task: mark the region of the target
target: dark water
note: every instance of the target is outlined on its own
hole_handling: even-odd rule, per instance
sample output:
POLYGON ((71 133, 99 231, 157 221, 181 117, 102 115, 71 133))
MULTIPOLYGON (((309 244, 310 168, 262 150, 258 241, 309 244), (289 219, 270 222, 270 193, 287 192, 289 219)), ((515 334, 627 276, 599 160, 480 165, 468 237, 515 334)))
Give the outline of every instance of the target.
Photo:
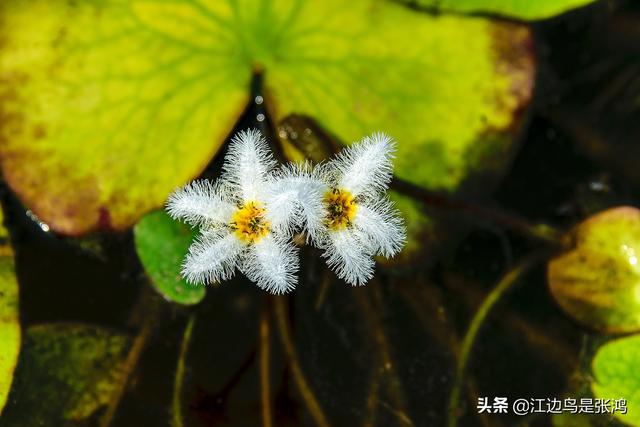
MULTIPOLYGON (((315 309, 326 273, 316 251, 304 250, 302 282, 288 306, 301 366, 333 426, 361 424, 373 374, 386 367, 371 336, 380 325, 385 330, 403 405, 416 426, 446 425, 448 397, 455 364, 447 338, 459 339, 482 298, 510 265, 539 245, 502 226, 463 217, 457 219, 466 231, 464 239, 434 260, 399 272, 383 268, 369 288, 353 289, 330 278, 325 302, 315 309)), ((595 211, 621 204, 637 204, 639 178, 628 160, 640 161, 638 108, 640 95, 640 6, 632 1, 603 2, 549 21, 534 24, 539 65, 536 93, 520 149, 511 169, 493 195, 480 203, 497 205, 528 220, 568 227, 595 211)), ((206 299, 196 308, 181 308, 163 304, 155 327, 114 420, 115 426, 169 426, 173 383, 183 330, 191 313, 197 314, 188 356, 184 388, 185 426, 227 425, 250 426, 261 424, 260 388, 257 351, 260 313, 273 313, 274 300, 240 277, 209 290, 206 299)), ((129 233, 90 236, 81 243, 47 233, 31 220, 12 194, 4 188, 2 198, 16 252, 23 327, 46 322, 73 321, 102 325, 136 334, 142 320, 131 315, 142 310, 137 305, 148 288, 129 233)), ((481 396, 532 397, 563 397, 572 390, 571 376, 579 367, 578 355, 585 341, 595 335, 572 321, 557 308, 544 285, 544 267, 538 267, 497 308, 481 331, 469 368, 481 396)), ((275 328, 271 330, 271 390, 275 400, 275 425, 313 425, 293 381, 275 328)), ((376 413, 376 425, 404 425, 395 410, 399 401, 383 382, 376 413)), ((548 416, 527 419, 505 416, 490 418, 491 425, 551 425, 548 416)), ((257 126, 269 131, 269 123, 256 121, 257 114, 264 113, 262 106, 252 104, 236 129, 257 126)), ((458 425, 483 425, 472 407, 458 425)), ((212 178, 220 164, 221 152, 204 174, 212 178)), ((86 423, 97 426, 98 414, 86 423)))

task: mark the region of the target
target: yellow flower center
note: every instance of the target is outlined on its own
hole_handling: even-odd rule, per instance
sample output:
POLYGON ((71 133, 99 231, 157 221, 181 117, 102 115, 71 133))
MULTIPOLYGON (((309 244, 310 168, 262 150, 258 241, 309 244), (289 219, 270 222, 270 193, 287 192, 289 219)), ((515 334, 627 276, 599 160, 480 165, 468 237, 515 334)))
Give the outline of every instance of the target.
POLYGON ((327 226, 335 230, 343 229, 350 225, 356 213, 357 205, 353 197, 349 191, 342 189, 331 189, 324 195, 324 202, 327 211, 326 222, 327 226))
POLYGON ((255 243, 265 236, 270 232, 269 223, 265 217, 265 209, 257 202, 248 202, 237 210, 233 215, 231 223, 231 227, 235 232, 236 236, 242 241, 249 243, 255 243))

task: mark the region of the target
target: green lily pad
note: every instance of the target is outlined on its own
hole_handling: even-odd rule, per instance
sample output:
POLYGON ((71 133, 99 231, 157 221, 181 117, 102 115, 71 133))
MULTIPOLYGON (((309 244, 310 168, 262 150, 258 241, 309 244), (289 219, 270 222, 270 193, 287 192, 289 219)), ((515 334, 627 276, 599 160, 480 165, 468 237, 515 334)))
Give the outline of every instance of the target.
POLYGON ((0 414, 5 405, 12 382, 14 372, 18 358, 21 342, 21 333, 19 315, 19 296, 18 285, 15 273, 14 256, 10 245, 8 232, 4 226, 4 215, 0 208, 0 414))
POLYGON ((592 388, 594 394, 597 398, 614 400, 625 399, 627 409, 626 414, 619 412, 613 414, 623 423, 635 426, 640 426, 640 368, 640 334, 615 340, 607 343, 600 348, 593 359, 592 368, 594 377, 592 388))
POLYGON ((46 324, 33 326, 27 329, 9 405, 2 419, 9 426, 34 426, 39 425, 74 426, 91 416, 108 403, 120 378, 130 341, 127 337, 99 327, 77 324, 46 324))
POLYGON ((3 21, 0 31, 2 65, 0 69, 0 149, 2 168, 7 182, 39 217, 57 231, 69 234, 80 234, 94 228, 122 229, 134 223, 143 213, 161 205, 170 191, 202 170, 224 140, 247 103, 252 68, 233 54, 233 46, 222 44, 234 35, 230 32, 221 33, 226 27, 217 24, 191 3, 139 1, 91 1, 7 0, 0 3, 0 15, 3 21))
POLYGON ((394 172, 400 177, 432 189, 456 190, 472 172, 484 171, 509 152, 512 132, 517 128, 519 115, 530 99, 534 66, 530 49, 531 37, 528 28, 519 25, 493 22, 486 19, 461 17, 433 17, 415 12, 394 3, 357 1, 345 8, 343 3, 319 2, 306 6, 305 21, 295 22, 302 29, 325 28, 325 32, 300 40, 300 51, 283 52, 281 61, 267 64, 264 82, 268 108, 276 119, 283 119, 294 113, 305 114, 317 120, 320 126, 347 143, 359 140, 365 135, 382 130, 398 141, 394 172))
POLYGON ((632 207, 618 207, 594 215, 577 226, 569 236, 572 248, 550 260, 548 267, 548 280, 551 292, 556 301, 566 312, 577 320, 591 327, 607 332, 628 332, 640 330, 640 210, 632 207))
POLYGON ((530 99, 534 68, 529 30, 523 26, 474 17, 433 17, 392 1, 369 0, 281 2, 268 0, 171 2, 148 0, 114 0, 78 2, 39 0, 5 0, 0 3, 0 36, 2 65, 0 69, 0 163, 7 182, 29 208, 59 233, 78 234, 97 228, 124 229, 137 221, 146 212, 161 206, 170 191, 202 171, 246 105, 252 72, 263 72, 266 106, 276 122, 293 112, 310 115, 343 141, 352 141, 376 130, 384 130, 399 141, 397 173, 416 183, 447 190, 458 186, 480 164, 468 165, 468 157, 475 152, 493 158, 507 151, 520 114, 530 99))
POLYGON ((596 0, 411 0, 410 3, 433 10, 448 12, 471 13, 488 13, 528 20, 542 19, 551 17, 594 2, 596 0))
POLYGON ((161 210, 147 215, 136 225, 134 230, 136 250, 141 261, 155 289, 167 300, 181 304, 190 305, 199 303, 204 297, 206 292, 205 286, 190 284, 185 281, 180 274, 180 267, 189 247, 195 236, 194 230, 187 226, 171 218, 161 210))

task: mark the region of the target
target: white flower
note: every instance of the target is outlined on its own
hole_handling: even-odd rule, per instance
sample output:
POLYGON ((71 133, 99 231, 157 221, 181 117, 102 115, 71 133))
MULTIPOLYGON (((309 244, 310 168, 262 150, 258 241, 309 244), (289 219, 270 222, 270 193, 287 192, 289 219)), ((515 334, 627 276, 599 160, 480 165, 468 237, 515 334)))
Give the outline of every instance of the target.
POLYGON ((277 294, 292 291, 297 281, 298 257, 291 239, 293 232, 304 229, 309 241, 321 248, 329 266, 343 279, 353 285, 364 285, 373 275, 374 255, 393 256, 404 246, 405 232, 402 220, 385 194, 392 175, 393 141, 383 133, 375 134, 344 150, 333 160, 314 169, 308 164, 285 166, 278 171, 265 141, 257 131, 242 132, 231 142, 220 179, 214 184, 206 180, 196 181, 176 191, 168 198, 167 209, 170 215, 200 227, 202 234, 191 247, 183 265, 182 273, 189 282, 217 282, 229 279, 237 268, 263 289, 277 294))
POLYGON ((406 236, 403 221, 389 199, 384 195, 392 178, 394 141, 383 133, 376 133, 344 149, 335 159, 317 167, 314 173, 316 180, 315 188, 308 189, 322 206, 321 215, 311 214, 306 216, 308 234, 312 242, 322 249, 328 265, 335 270, 338 276, 353 285, 363 285, 373 276, 375 255, 391 257, 398 253, 404 245, 406 236))
POLYGON ((270 153, 266 142, 257 130, 240 132, 231 142, 223 167, 223 174, 215 184, 205 180, 195 181, 174 192, 168 199, 167 210, 172 217, 200 226, 202 234, 191 247, 183 264, 182 273, 189 283, 219 282, 230 278, 237 268, 264 290, 277 294, 285 293, 293 289, 297 281, 296 272, 299 264, 296 249, 290 241, 290 235, 297 223, 294 214, 299 210, 288 201, 292 197, 276 178, 274 170, 276 163, 270 153))
POLYGON ((317 174, 310 163, 306 162, 298 164, 291 163, 283 167, 279 172, 271 187, 271 199, 275 201, 281 217, 292 218, 287 231, 291 234, 296 231, 306 230, 308 241, 319 232, 317 228, 324 217, 324 203, 322 197, 325 191, 326 185, 316 177, 317 174))

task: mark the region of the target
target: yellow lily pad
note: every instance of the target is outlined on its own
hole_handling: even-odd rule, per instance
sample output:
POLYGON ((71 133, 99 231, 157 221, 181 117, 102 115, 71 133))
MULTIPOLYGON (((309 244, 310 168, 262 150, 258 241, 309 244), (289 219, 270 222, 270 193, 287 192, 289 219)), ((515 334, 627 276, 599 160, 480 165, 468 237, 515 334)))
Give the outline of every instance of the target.
POLYGON ((0 414, 5 406, 12 382, 21 344, 21 332, 19 316, 19 296, 18 285, 15 273, 14 257, 7 231, 3 224, 5 219, 0 208, 0 414))
POLYGON ((251 68, 234 53, 233 45, 226 44, 232 33, 220 33, 221 28, 190 2, 94 1, 7 0, 0 3, 0 152, 3 175, 25 204, 56 231, 71 234, 80 234, 92 229, 122 229, 131 225, 145 212, 162 205, 170 191, 202 170, 227 136, 247 102, 251 68))
POLYGON ((530 97, 534 70, 529 29, 523 26, 474 17, 426 15, 392 1, 368 0, 341 1, 203 0, 188 1, 118 0, 75 2, 56 0, 5 0, 0 3, 0 163, 7 182, 29 208, 59 233, 80 234, 96 228, 123 229, 136 222, 144 213, 158 207, 174 188, 200 173, 225 138, 246 105, 252 73, 263 72, 266 105, 276 121, 292 113, 309 114, 345 142, 382 129, 399 141, 397 173, 416 183, 444 189, 455 187, 469 175, 468 156, 500 156, 506 145, 487 142, 510 135, 530 97))
POLYGON ((534 67, 529 30, 523 26, 467 17, 434 17, 417 13, 392 3, 357 1, 346 6, 341 2, 324 2, 321 12, 315 3, 306 7, 304 21, 296 22, 300 32, 312 32, 312 28, 326 28, 325 33, 308 35, 300 43, 300 51, 283 52, 282 60, 266 65, 265 86, 268 108, 278 121, 295 113, 308 115, 343 142, 351 143, 375 131, 383 131, 398 141, 394 172, 400 177, 432 189, 455 190, 474 171, 485 171, 508 154, 512 133, 518 127, 520 114, 530 99, 534 67))
POLYGON ((561 307, 576 320, 596 329, 606 332, 628 332, 640 330, 640 210, 632 207, 618 207, 594 215, 577 226, 568 237, 572 245, 570 249, 552 259, 548 266, 548 281, 552 295, 561 307))

